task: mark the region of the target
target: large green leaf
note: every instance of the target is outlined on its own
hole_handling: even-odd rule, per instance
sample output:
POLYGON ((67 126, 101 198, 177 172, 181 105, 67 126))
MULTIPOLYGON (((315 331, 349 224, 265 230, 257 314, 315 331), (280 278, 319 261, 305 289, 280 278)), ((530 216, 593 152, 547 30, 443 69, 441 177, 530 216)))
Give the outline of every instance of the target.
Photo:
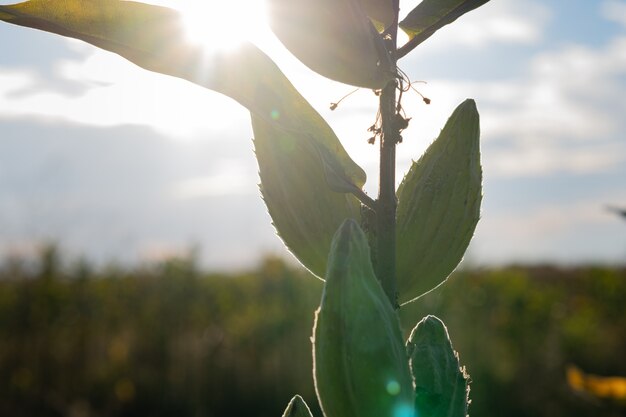
POLYGON ((395 74, 390 64, 383 40, 366 15, 359 0, 268 0, 268 8, 272 30, 286 47, 301 61, 310 68, 318 73, 334 80, 362 87, 377 89, 383 88, 388 81, 394 78, 395 74))
POLYGON ((414 46, 424 41, 442 27, 453 22, 462 15, 488 2, 490 0, 423 0, 420 4, 413 9, 399 25, 410 37, 414 46))
POLYGON ((397 231, 397 262, 399 301, 403 303, 413 299, 441 284, 457 266, 461 260, 473 235, 480 213, 482 174, 479 145, 479 116, 474 101, 469 99, 456 108, 438 137, 419 160, 413 164, 398 190, 397 231))
POLYGON ((327 259, 334 233, 346 218, 360 219, 360 203, 353 195, 331 191, 325 179, 324 167, 316 148, 315 141, 304 133, 285 131, 260 118, 253 115, 252 121, 255 137, 254 144, 259 167, 262 194, 276 230, 290 251, 311 271, 319 277, 324 277, 326 269, 327 259))
POLYGON ((271 59, 249 42, 235 50, 207 54, 187 43, 178 13, 170 9, 136 2, 113 0, 32 0, 20 4, 0 7, 0 19, 11 23, 39 29, 79 39, 116 53, 147 69, 183 78, 231 97, 249 109, 253 118, 263 193, 278 231, 291 250, 310 269, 320 276, 324 273, 327 255, 334 232, 344 218, 358 216, 358 205, 352 196, 331 191, 329 184, 341 183, 361 188, 365 181, 365 173, 349 156, 328 124, 297 91, 271 59))
POLYGON ((171 9, 139 3, 114 0, 32 0, 17 4, 0 6, 0 19, 15 24, 38 29, 83 40, 99 47, 119 54, 141 66, 154 71, 180 76, 200 57, 198 51, 183 42, 184 32, 179 14, 171 9))

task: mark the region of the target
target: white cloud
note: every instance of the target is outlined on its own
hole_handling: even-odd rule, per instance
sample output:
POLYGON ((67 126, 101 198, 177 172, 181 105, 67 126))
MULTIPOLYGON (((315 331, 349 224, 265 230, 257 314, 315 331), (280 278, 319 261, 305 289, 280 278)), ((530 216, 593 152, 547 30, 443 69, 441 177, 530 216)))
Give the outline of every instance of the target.
MULTIPOLYGON (((488 3, 460 18, 460 23, 455 23, 443 28, 434 35, 438 47, 456 45, 475 47, 483 47, 494 44, 534 44, 542 39, 543 29, 550 16, 548 9, 539 2, 529 1, 520 2, 515 0, 501 0, 488 3)), ((408 13, 417 3, 412 2, 408 8, 403 5, 403 10, 408 13)))
POLYGON ((226 196, 231 195, 260 195, 256 183, 258 180, 256 172, 248 165, 243 163, 249 161, 244 161, 237 159, 220 160, 214 164, 213 175, 198 176, 185 179, 175 184, 173 191, 175 198, 184 199, 189 199, 226 196))
POLYGON ((565 147, 554 146, 549 144, 538 145, 533 142, 525 144, 517 144, 513 149, 491 151, 488 158, 484 159, 483 163, 488 169, 490 174, 509 177, 519 177, 540 176, 563 172, 577 174, 587 174, 604 171, 608 168, 618 166, 624 162, 623 148, 616 144, 607 144, 599 146, 569 149, 565 147))
POLYGON ((544 240, 546 236, 558 234, 584 224, 612 224, 615 220, 614 216, 605 209, 601 202, 579 202, 575 203, 545 205, 529 210, 525 210, 522 220, 519 213, 513 213, 501 216, 496 220, 492 219, 490 226, 497 230, 507 230, 508 234, 507 238, 513 240, 522 240, 531 239, 537 242, 544 240), (505 224, 507 225, 505 229, 499 228, 505 224))
POLYGON ((626 2, 617 0, 609 0, 602 3, 601 12, 602 16, 607 19, 619 23, 625 27, 626 27, 626 2))
POLYGON ((3 109, 4 114, 8 113, 11 114, 14 110, 10 104, 11 98, 14 95, 24 88, 34 83, 36 76, 32 73, 24 71, 9 71, 5 70, 0 72, 0 105, 3 109))
POLYGON ((83 48, 92 52, 85 61, 62 61, 56 66, 60 77, 91 86, 83 95, 71 96, 40 88, 25 94, 14 94, 19 91, 25 91, 37 81, 34 74, 0 71, 0 112, 4 117, 41 116, 97 126, 112 126, 124 124, 146 125, 177 139, 192 137, 207 131, 218 132, 249 124, 249 116, 243 107, 226 97, 182 80, 146 71, 113 54, 71 41, 74 48, 83 48))
POLYGON ((528 71, 523 76, 508 80, 453 82, 446 80, 431 80, 426 89, 437 99, 426 110, 420 110, 421 129, 428 134, 427 139, 435 137, 453 108, 465 97, 476 97, 481 116, 483 146, 488 152, 483 160, 491 175, 502 175, 520 177, 550 174, 556 172, 588 173, 609 170, 626 162, 626 144, 623 139, 626 129, 626 103, 623 98, 626 94, 626 37, 617 37, 600 49, 573 45, 554 51, 540 53, 530 60, 528 71))
POLYGON ((621 219, 606 209, 607 201, 615 201, 615 197, 620 197, 622 201, 626 201, 626 193, 620 196, 608 195, 592 200, 587 199, 571 202, 547 204, 537 204, 533 207, 524 207, 517 211, 505 213, 499 212, 484 212, 472 245, 472 250, 480 254, 483 262, 509 263, 513 261, 532 262, 558 261, 572 263, 594 261, 621 262, 626 254, 626 240, 620 223, 621 219))

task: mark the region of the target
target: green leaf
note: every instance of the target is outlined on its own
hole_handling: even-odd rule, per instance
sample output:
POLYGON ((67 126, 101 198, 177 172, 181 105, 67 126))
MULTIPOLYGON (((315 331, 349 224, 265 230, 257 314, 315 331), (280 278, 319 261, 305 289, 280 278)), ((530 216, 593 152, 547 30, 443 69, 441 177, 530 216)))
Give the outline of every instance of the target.
POLYGON ((304 266, 319 277, 324 277, 332 238, 336 230, 346 218, 359 219, 360 203, 353 195, 332 191, 326 182, 324 165, 317 150, 316 141, 305 133, 283 130, 261 118, 253 116, 252 123, 255 136, 254 142, 261 181, 261 192, 277 232, 288 248, 304 266))
POLYGON ((120 55, 143 68, 185 79, 231 97, 246 107, 255 115, 283 129, 302 131, 313 137, 318 145, 335 158, 334 163, 351 182, 360 188, 365 183, 365 173, 348 155, 336 136, 324 120, 297 91, 271 59, 251 43, 246 43, 236 50, 208 54, 200 48, 191 45, 186 39, 179 14, 172 9, 130 1, 112 0, 31 0, 16 5, 0 6, 0 19, 15 24, 34 28, 82 40, 120 55))
POLYGON ((345 218, 358 218, 359 204, 353 196, 330 191, 341 184, 345 193, 350 187, 361 188, 365 181, 365 173, 349 156, 328 124, 297 91, 272 60, 255 46, 247 42, 234 51, 208 54, 186 42, 178 12, 167 8, 128 1, 110 0, 33 0, 19 4, 0 7, 0 19, 16 24, 35 28, 79 39, 116 53, 147 69, 183 78, 231 97, 249 109, 252 115, 263 194, 276 228, 287 245, 306 267, 321 277, 325 273, 327 255, 333 234, 345 218))
POLYGON ((397 314, 374 273, 370 257, 370 249, 365 235, 355 220, 346 220, 335 234, 329 256, 328 267, 321 303, 316 315, 313 344, 315 387, 324 416, 353 417, 414 416, 414 394, 408 361, 397 314))
POLYGON ((420 296, 444 282, 461 260, 473 235, 480 214, 482 171, 480 164, 479 135, 479 117, 474 100, 468 99, 456 108, 438 137, 418 161, 414 163, 398 189, 397 231, 397 261, 399 301, 405 303, 420 296))
POLYGON ((416 415, 422 417, 466 417, 469 400, 469 377, 464 368, 460 367, 458 355, 453 349, 446 326, 441 320, 434 316, 427 316, 419 322, 412 332, 407 343, 407 351, 410 361, 411 370, 415 383, 415 393, 416 415))
POLYGON ((199 52, 183 43, 184 33, 179 14, 171 9, 139 3, 114 0, 33 0, 17 4, 0 6, 0 19, 12 23, 83 40, 99 47, 119 54, 147 69, 179 76, 191 61, 199 58, 199 52), (175 68, 172 61, 177 63, 175 68))
POLYGON ((308 406, 301 396, 297 395, 292 398, 282 416, 283 417, 312 417, 312 414, 308 406))
POLYGON ((383 40, 366 15, 359 0, 268 0, 268 8, 271 26, 273 31, 290 52, 311 69, 326 77, 341 82, 371 89, 380 89, 395 77, 383 40))
POLYGON ((420 4, 413 9, 399 25, 409 36, 412 40, 413 46, 416 46, 427 39, 438 30, 444 26, 451 23, 464 14, 488 2, 490 0, 423 0, 420 4))

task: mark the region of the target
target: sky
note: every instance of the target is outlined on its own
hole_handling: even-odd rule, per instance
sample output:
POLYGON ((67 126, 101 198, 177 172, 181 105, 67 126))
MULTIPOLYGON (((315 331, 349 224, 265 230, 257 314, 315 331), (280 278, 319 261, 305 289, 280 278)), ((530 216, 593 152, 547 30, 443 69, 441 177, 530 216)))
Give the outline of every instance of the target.
MULTIPOLYGON (((157 261, 196 250, 202 266, 220 270, 249 268, 269 254, 293 259, 276 235, 258 191, 258 177, 248 111, 229 98, 178 79, 148 72, 119 57, 75 40, 0 23, 0 257, 32 255, 45 243, 56 242, 69 257, 82 257, 95 262, 133 264, 157 261)), ((399 62, 401 68, 432 103, 426 106, 417 93, 407 94, 402 105, 412 120, 398 149, 398 181, 437 135, 454 108, 467 97, 475 98, 481 117, 481 144, 484 194, 481 218, 464 262, 476 266, 518 263, 553 263, 566 265, 588 263, 626 263, 626 222, 607 210, 606 206, 626 207, 626 0, 493 0, 443 29, 399 62)), ((331 125, 354 160, 368 172, 367 193, 376 194, 377 148, 367 144, 368 131, 376 111, 376 97, 368 90, 359 90, 330 112, 329 105, 354 89, 319 76, 288 54, 262 23, 259 10, 237 22, 248 31, 219 28, 222 32, 249 36, 276 61, 291 81, 331 125)), ((408 13, 418 1, 401 1, 402 13, 408 13)))

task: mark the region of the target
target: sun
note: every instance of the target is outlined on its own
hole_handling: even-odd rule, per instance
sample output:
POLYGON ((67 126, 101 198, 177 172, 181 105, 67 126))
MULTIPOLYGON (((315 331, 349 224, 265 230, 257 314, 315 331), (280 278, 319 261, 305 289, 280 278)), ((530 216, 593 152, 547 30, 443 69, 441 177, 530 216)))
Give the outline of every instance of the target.
POLYGON ((181 10, 189 36, 192 40, 213 48, 232 48, 245 41, 252 41, 267 29, 267 19, 263 1, 255 0, 215 0, 209 1, 201 0, 185 1, 185 6, 181 10))
POLYGON ((235 48, 245 41, 258 42, 263 42, 268 35, 269 30, 267 14, 265 8, 265 2, 260 0, 144 0, 145 3, 157 4, 175 9, 181 13, 185 28, 190 42, 196 43, 209 50, 226 50, 235 48))

